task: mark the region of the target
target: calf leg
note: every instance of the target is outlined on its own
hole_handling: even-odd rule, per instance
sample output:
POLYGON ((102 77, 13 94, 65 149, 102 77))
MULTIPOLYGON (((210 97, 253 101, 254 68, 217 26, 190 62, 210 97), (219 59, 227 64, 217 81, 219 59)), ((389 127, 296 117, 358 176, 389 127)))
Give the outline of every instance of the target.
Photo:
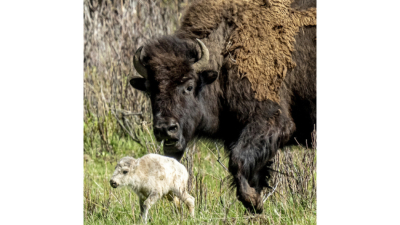
POLYGON ((139 195, 139 199, 140 213, 141 218, 144 213, 144 202, 146 199, 143 195, 139 195))
POLYGON ((191 195, 186 192, 188 191, 184 191, 180 196, 180 198, 187 206, 189 210, 191 217, 194 217, 195 199, 195 198, 191 196, 191 195))
POLYGON ((178 197, 176 196, 171 192, 169 192, 166 196, 168 200, 168 201, 172 202, 178 207, 180 207, 180 201, 178 197))
POLYGON ((179 199, 185 203, 189 210, 190 215, 193 217, 194 217, 195 199, 195 198, 190 195, 186 190, 174 190, 174 193, 179 199))
POLYGON ((174 205, 176 206, 175 210, 177 214, 178 212, 178 215, 181 211, 181 203, 179 199, 173 192, 169 192, 166 196, 169 201, 174 203, 174 205))
POLYGON ((143 223, 147 223, 148 215, 148 211, 154 203, 155 203, 159 200, 161 196, 160 197, 159 193, 153 192, 148 196, 146 200, 144 200, 140 207, 141 211, 141 215, 143 222, 143 223))

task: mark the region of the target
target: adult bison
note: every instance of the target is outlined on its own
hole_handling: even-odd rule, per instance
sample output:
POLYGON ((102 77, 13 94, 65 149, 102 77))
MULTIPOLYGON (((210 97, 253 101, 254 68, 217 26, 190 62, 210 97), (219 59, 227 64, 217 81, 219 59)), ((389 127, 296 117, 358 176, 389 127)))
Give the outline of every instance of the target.
POLYGON ((141 76, 131 79, 130 83, 134 88, 148 93, 151 99, 154 122, 154 133, 158 141, 164 140, 164 154, 180 160, 188 143, 195 137, 214 139, 223 141, 230 158, 229 169, 234 178, 238 198, 249 211, 260 213, 263 209, 262 199, 260 193, 264 187, 268 187, 269 167, 278 149, 284 145, 293 143, 294 138, 301 143, 310 140, 316 119, 316 0, 288 0, 200 0, 190 6, 182 19, 181 26, 173 36, 165 36, 149 41, 137 50, 134 57, 134 67, 141 76))

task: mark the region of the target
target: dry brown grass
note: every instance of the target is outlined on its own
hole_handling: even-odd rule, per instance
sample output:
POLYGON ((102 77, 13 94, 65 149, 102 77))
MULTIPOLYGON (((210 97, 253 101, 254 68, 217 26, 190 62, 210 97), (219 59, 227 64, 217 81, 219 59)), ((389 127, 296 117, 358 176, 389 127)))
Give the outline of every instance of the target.
POLYGON ((128 86, 128 78, 133 76, 136 72, 133 66, 133 52, 148 39, 161 35, 171 34, 176 29, 181 13, 190 0, 134 0, 130 1, 90 0, 84 0, 84 121, 87 126, 85 130, 85 138, 93 140, 99 135, 101 139, 101 146, 97 146, 99 153, 106 152, 113 153, 113 146, 110 140, 114 134, 129 136, 142 145, 147 145, 138 138, 138 130, 143 130, 142 126, 143 122, 151 123, 151 115, 148 98, 142 93, 128 86), (94 122, 96 125, 88 125, 94 122))

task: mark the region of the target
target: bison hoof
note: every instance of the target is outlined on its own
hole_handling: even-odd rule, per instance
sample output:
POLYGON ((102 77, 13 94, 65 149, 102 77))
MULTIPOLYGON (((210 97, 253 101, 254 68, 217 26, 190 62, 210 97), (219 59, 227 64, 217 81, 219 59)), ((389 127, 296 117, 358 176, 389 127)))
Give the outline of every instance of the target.
POLYGON ((263 204, 261 196, 257 193, 254 193, 253 191, 252 195, 248 195, 248 193, 242 193, 242 195, 239 195, 238 198, 242 203, 248 212, 254 214, 259 214, 263 212, 263 204))
POLYGON ((242 182, 237 192, 238 200, 240 200, 247 210, 248 212, 252 213, 256 213, 258 214, 263 212, 263 202, 260 194, 253 188, 249 186, 247 182, 242 182))
POLYGON ((263 211, 263 205, 262 203, 258 203, 254 204, 251 202, 245 201, 241 201, 246 209, 247 212, 253 214, 261 214, 263 211))

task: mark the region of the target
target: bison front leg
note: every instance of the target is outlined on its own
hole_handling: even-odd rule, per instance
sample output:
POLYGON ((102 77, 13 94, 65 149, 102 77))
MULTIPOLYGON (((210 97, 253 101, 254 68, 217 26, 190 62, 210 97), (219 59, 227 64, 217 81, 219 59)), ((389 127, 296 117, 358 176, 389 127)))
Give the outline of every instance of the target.
POLYGON ((236 177, 235 175, 235 181, 237 188, 237 196, 238 198, 249 212, 254 213, 262 213, 263 211, 263 204, 262 199, 260 193, 256 191, 256 189, 250 186, 249 185, 247 178, 241 175, 237 175, 236 177))
POLYGON ((238 141, 230 145, 230 155, 229 170, 233 175, 235 184, 237 188, 237 194, 238 198, 249 211, 253 213, 261 213, 263 210, 263 204, 261 194, 260 194, 264 187, 268 186, 269 171, 270 161, 275 155, 282 138, 282 130, 268 124, 257 123, 253 123, 247 125, 242 131, 238 141))

